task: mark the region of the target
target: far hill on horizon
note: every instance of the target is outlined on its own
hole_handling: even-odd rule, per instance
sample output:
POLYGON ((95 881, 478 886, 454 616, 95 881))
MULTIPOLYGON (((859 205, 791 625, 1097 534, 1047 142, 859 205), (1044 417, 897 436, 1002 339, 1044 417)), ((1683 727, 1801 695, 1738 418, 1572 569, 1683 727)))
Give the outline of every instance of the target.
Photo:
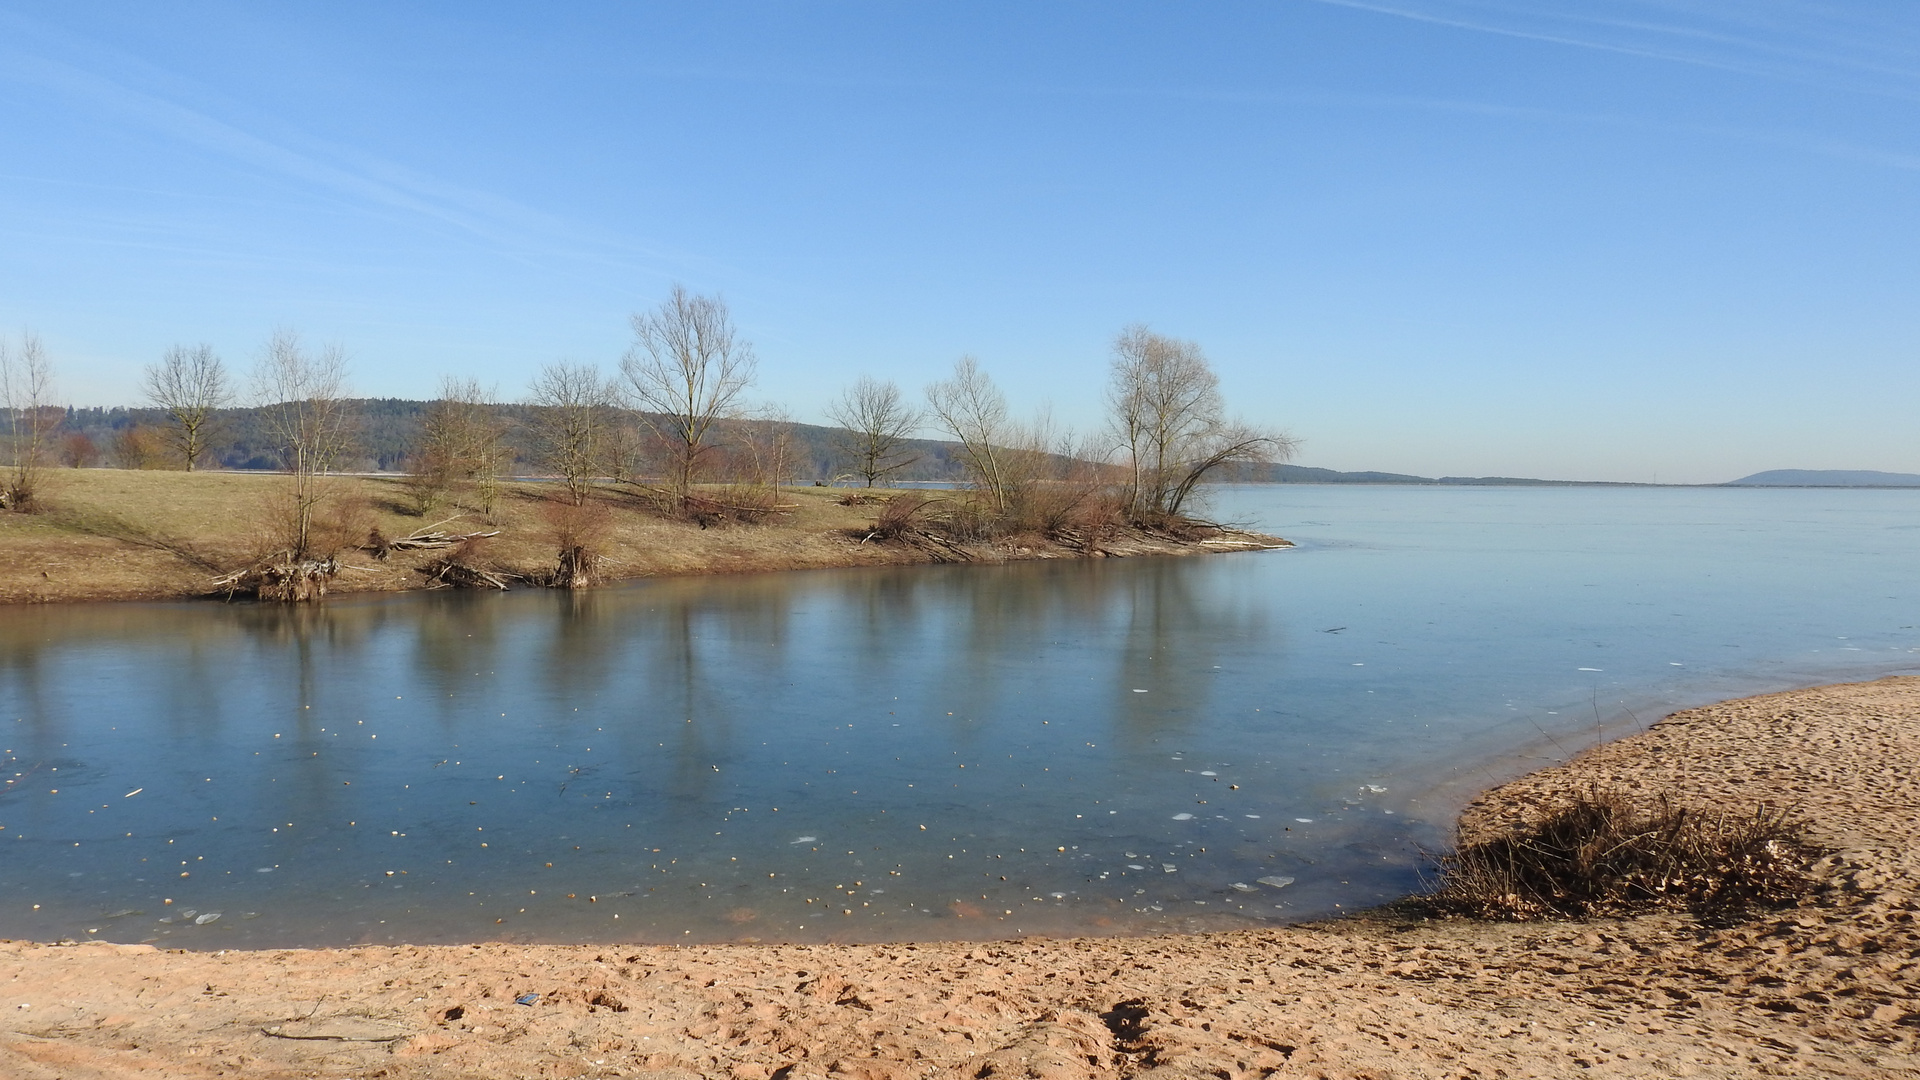
POLYGON ((1761 487, 1836 487, 1897 488, 1920 487, 1920 474, 1886 472, 1867 470, 1803 470, 1785 469, 1759 472, 1728 483, 1722 486, 1761 487))

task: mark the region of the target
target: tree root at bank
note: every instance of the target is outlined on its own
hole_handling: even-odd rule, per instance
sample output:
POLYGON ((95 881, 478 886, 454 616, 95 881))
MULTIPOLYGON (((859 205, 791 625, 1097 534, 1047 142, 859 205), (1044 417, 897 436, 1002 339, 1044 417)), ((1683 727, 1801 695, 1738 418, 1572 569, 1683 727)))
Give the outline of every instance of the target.
POLYGON ((250 596, 264 602, 296 603, 317 601, 325 596, 329 582, 344 568, 336 559, 293 558, 289 553, 278 553, 215 581, 214 589, 230 600, 237 596, 250 596))

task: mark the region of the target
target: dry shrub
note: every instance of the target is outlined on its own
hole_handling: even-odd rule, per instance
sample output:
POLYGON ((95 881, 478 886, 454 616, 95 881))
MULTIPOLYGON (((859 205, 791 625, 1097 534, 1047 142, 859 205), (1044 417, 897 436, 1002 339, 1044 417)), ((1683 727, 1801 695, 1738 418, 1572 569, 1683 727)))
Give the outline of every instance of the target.
POLYGON ((1710 812, 1682 806, 1661 794, 1645 812, 1620 793, 1594 789, 1551 808, 1540 820, 1440 857, 1441 887, 1422 901, 1435 912, 1517 922, 1557 916, 1581 917, 1656 909, 1682 909, 1704 914, 1726 913, 1755 905, 1780 906, 1795 902, 1812 888, 1807 868, 1816 855, 1789 812, 1762 806, 1740 813, 1710 812))
POLYGON ((871 505, 887 501, 881 496, 862 491, 853 491, 842 495, 836 501, 839 505, 846 506, 871 505))
POLYGON ((768 485, 748 482, 727 485, 719 490, 714 498, 704 498, 697 494, 689 494, 686 503, 692 512, 703 524, 726 523, 759 524, 778 511, 776 490, 768 485))
POLYGON ((426 577, 430 588, 483 588, 505 591, 508 587, 505 576, 493 569, 487 554, 489 539, 485 537, 469 537, 448 554, 432 560, 417 569, 426 577))
POLYGON ((308 555, 330 557, 362 546, 374 529, 375 515, 369 499, 357 496, 340 496, 323 502, 314 513, 308 539, 308 555))
POLYGON ((933 499, 916 492, 910 492, 894 496, 883 503, 872 526, 870 535, 872 539, 896 540, 922 529, 926 523, 926 512, 933 499))
POLYGON ((589 498, 578 505, 564 499, 548 500, 541 507, 545 538, 558 550, 556 570, 545 578, 545 584, 559 588, 580 588, 598 584, 602 579, 603 556, 599 553, 612 533, 612 512, 604 502, 589 498))

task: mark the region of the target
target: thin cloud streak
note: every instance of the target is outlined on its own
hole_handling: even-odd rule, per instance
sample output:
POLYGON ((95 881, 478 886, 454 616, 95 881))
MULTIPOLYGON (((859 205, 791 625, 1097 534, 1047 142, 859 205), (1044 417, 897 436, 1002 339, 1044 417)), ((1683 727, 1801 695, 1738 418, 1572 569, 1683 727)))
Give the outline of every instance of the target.
POLYGON ((1668 62, 1797 84, 1842 90, 1908 101, 1920 100, 1920 89, 1864 85, 1857 77, 1863 73, 1888 76, 1909 84, 1920 79, 1920 73, 1912 69, 1803 49, 1678 24, 1599 18, 1588 14, 1520 12, 1504 7, 1505 13, 1695 40, 1768 53, 1781 58, 1837 70, 1855 78, 1838 80, 1831 75, 1817 76, 1751 60, 1706 55, 1674 49, 1601 40, 1568 33, 1524 28, 1370 0, 1301 0, 1327 7, 1341 8, 1480 33, 1668 62))

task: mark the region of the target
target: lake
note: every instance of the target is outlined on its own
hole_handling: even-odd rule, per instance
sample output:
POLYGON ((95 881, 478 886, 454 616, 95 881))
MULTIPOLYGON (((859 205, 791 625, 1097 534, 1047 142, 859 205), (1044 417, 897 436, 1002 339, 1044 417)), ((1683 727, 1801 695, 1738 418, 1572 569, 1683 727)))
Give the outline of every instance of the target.
POLYGON ((454 941, 845 941, 1220 929, 1355 910, 1419 888, 1423 851, 1445 846, 1454 812, 1475 790, 1645 725, 1677 707, 1790 686, 1920 671, 1920 492, 1852 490, 1297 486, 1219 490, 1210 512, 1294 539, 1296 549, 1205 557, 870 569, 644 581, 596 591, 346 597, 309 609, 203 603, 0 608, 0 937, 145 941, 190 948, 454 941))

